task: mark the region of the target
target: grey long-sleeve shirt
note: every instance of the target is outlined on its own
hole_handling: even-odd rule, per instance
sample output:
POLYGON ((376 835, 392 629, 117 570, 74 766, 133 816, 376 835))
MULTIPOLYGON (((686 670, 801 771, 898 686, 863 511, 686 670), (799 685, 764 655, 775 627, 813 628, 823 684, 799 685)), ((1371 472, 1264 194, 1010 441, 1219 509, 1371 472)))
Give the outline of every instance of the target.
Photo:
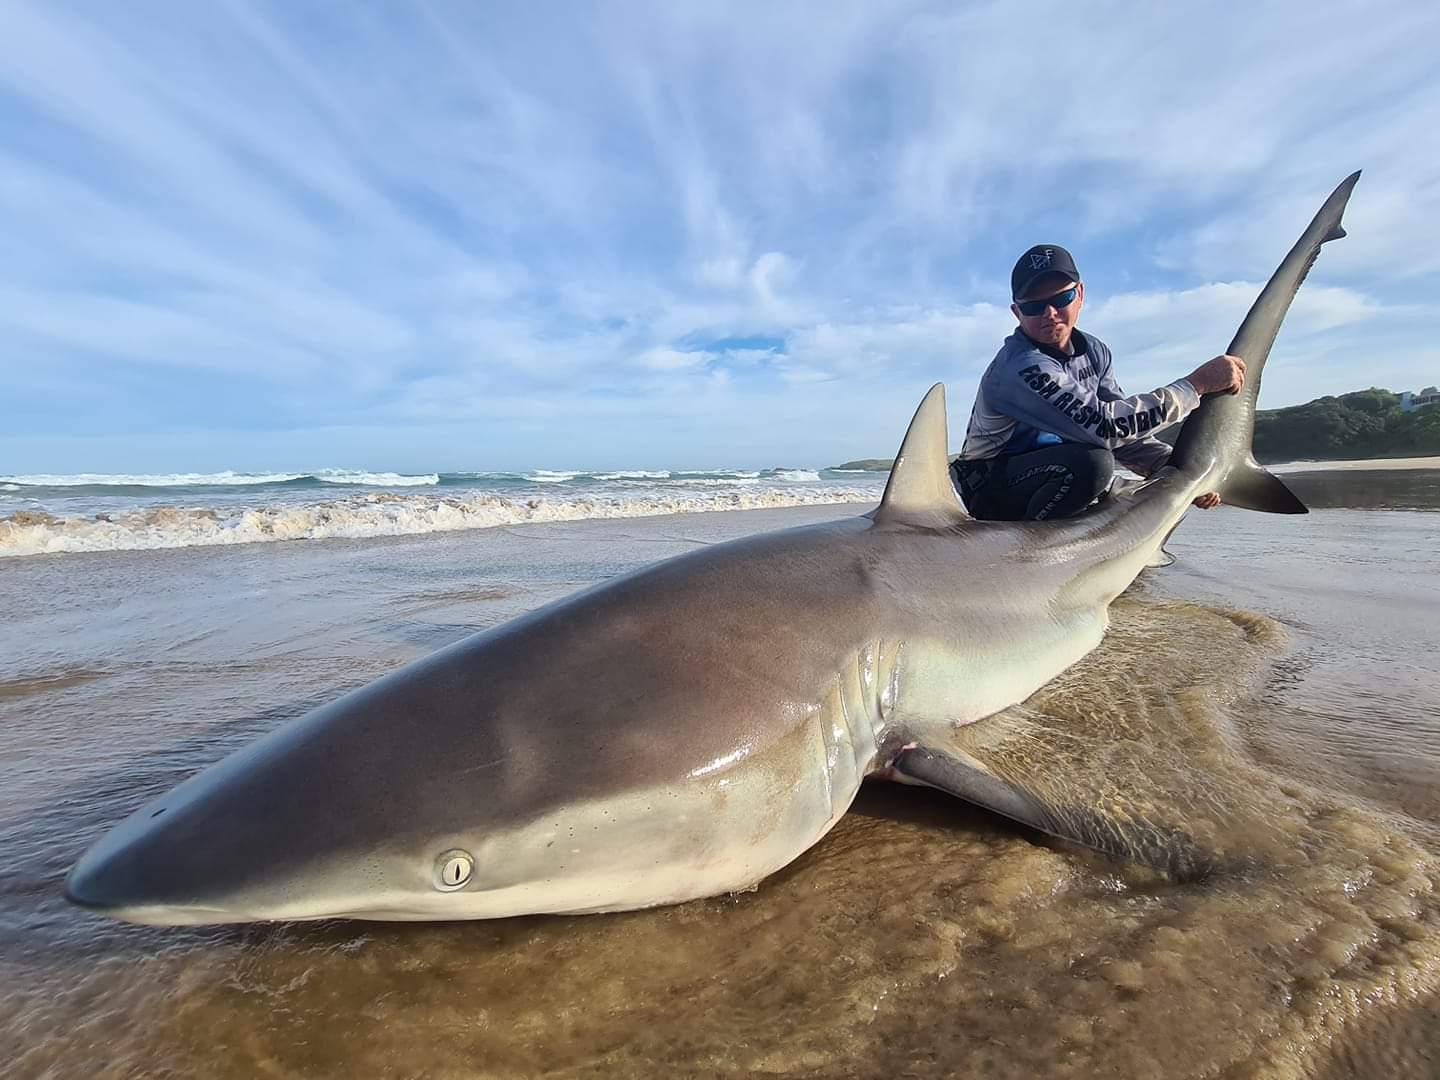
POLYGON ((983 375, 960 457, 967 461, 1025 452, 1061 442, 1076 442, 1109 448, 1121 464, 1146 476, 1166 462, 1172 449, 1152 433, 1182 420, 1201 400, 1188 379, 1181 379, 1148 393, 1126 396, 1113 375, 1110 350, 1099 339, 1076 330, 1072 334, 1073 356, 1041 347, 1017 328, 1007 339, 983 375))

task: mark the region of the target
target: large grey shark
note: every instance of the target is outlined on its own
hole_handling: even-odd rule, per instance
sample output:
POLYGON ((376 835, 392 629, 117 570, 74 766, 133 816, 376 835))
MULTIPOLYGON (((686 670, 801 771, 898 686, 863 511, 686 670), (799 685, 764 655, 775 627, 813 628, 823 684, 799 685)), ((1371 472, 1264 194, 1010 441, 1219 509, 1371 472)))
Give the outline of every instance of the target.
POLYGON ((1241 394, 1207 398, 1185 423, 1173 461, 1146 482, 1118 489, 1077 518, 1043 523, 976 522, 965 515, 948 478, 944 389, 932 387, 912 420, 879 507, 863 517, 769 533, 701 549, 601 584, 450 646, 280 728, 134 813, 84 855, 66 880, 70 900, 119 919, 156 925, 311 919, 445 920, 642 908, 748 889, 816 844, 846 811, 867 775, 936 787, 1056 836, 1185 874, 1204 870, 1204 859, 1178 830, 1091 806, 1065 805, 1040 784, 987 762, 981 720, 1022 700, 1096 647, 1107 628, 1109 605, 1155 556, 1196 495, 1217 489, 1229 503, 1274 512, 1304 512, 1298 500, 1250 457, 1255 398, 1277 329, 1322 243, 1343 235, 1339 220, 1358 173, 1337 188, 1262 292, 1230 347, 1249 364, 1241 394))

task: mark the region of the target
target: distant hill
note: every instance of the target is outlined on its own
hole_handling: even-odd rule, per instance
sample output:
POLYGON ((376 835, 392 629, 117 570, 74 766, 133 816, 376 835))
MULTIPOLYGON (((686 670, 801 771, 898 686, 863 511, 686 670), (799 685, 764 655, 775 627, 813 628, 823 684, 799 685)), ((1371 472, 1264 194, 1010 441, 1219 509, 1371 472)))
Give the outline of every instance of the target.
MULTIPOLYGON (((1426 406, 1411 412, 1401 412, 1399 395, 1379 387, 1337 396, 1326 396, 1305 404, 1279 409, 1257 411, 1254 447, 1256 458, 1265 464, 1299 460, 1333 460, 1440 455, 1440 404, 1426 406)), ((844 470, 887 471, 894 458, 852 461, 832 468, 844 470)), ((1161 437, 1173 440, 1179 426, 1162 431, 1161 437)))
POLYGON ((872 458, 847 462, 839 465, 829 467, 830 471, 888 471, 893 463, 893 459, 884 459, 872 458))
MULTIPOLYGON (((885 459, 862 459, 845 463, 840 465, 829 467, 829 471, 889 471, 893 464, 894 458, 885 459)), ((959 454, 950 454, 948 460, 952 462, 958 458, 959 454)))
POLYGON ((1374 388, 1340 395, 1323 397, 1305 404, 1282 409, 1258 411, 1254 443, 1256 459, 1268 463, 1303 459, 1332 460, 1433 455, 1440 454, 1440 406, 1431 405, 1406 413, 1399 409, 1399 396, 1386 389, 1374 388))

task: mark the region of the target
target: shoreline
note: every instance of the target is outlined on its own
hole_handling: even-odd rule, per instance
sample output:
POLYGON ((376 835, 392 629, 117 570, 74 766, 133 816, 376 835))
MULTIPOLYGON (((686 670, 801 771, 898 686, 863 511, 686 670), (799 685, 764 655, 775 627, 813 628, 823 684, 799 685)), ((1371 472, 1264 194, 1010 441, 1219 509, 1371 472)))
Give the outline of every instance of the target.
MULTIPOLYGON (((823 499, 771 502, 735 494, 697 506, 684 500, 634 500, 624 506, 602 506, 583 499, 566 505, 477 497, 471 505, 455 499, 404 496, 271 507, 230 512, 224 517, 213 508, 141 507, 124 514, 66 518, 25 510, 0 519, 0 564, 37 555, 220 548, 302 540, 370 540, 531 527, 542 524, 610 520, 680 520, 728 514, 747 515, 832 506, 830 513, 857 513, 855 508, 878 503, 881 494, 837 489, 823 499)), ((1365 483, 1387 487, 1386 500, 1417 509, 1438 509, 1435 478, 1418 474, 1440 473, 1440 456, 1398 458, 1283 462, 1267 466, 1279 476, 1316 478, 1333 474, 1331 483, 1307 478, 1308 495, 1296 490, 1314 508, 1370 508, 1379 504, 1362 490, 1365 483), (1340 480, 1343 475, 1374 473, 1372 481, 1340 480), (1416 488, 1409 494, 1395 490, 1397 484, 1416 488)))
POLYGON ((301 540, 363 540, 389 536, 418 536, 565 521, 621 520, 832 505, 853 506, 879 502, 880 492, 874 478, 865 482, 878 488, 873 493, 856 487, 791 491, 771 490, 602 498, 578 497, 556 499, 509 497, 479 491, 467 497, 443 497, 428 493, 379 493, 319 501, 252 506, 237 502, 221 506, 145 505, 103 513, 66 514, 27 508, 0 517, 0 561, 43 554, 220 547, 301 540))
MULTIPOLYGON (((1294 472, 1299 471, 1376 471, 1440 469, 1440 455, 1384 458, 1346 459, 1296 459, 1280 462, 1260 463, 1266 468, 1272 471, 1294 472)), ((887 473, 890 466, 865 470, 850 470, 856 472, 887 473)))
POLYGON ((1317 460, 1303 459, 1275 463, 1265 466, 1272 471, 1294 472, 1307 471, 1379 471, 1440 469, 1440 455, 1433 456, 1357 459, 1333 460, 1317 460))

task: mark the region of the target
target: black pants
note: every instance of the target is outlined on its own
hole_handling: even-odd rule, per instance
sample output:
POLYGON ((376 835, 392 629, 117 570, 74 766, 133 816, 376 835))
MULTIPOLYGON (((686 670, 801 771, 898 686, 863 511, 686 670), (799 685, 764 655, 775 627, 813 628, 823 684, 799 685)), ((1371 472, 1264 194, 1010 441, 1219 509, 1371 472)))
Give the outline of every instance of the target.
POLYGON ((957 461, 952 464, 952 477, 971 516, 991 520, 1041 520, 1067 517, 1083 509, 1108 488, 1115 468, 1113 454, 1104 448, 1075 443, 1062 443, 1030 452, 977 461, 957 461))

